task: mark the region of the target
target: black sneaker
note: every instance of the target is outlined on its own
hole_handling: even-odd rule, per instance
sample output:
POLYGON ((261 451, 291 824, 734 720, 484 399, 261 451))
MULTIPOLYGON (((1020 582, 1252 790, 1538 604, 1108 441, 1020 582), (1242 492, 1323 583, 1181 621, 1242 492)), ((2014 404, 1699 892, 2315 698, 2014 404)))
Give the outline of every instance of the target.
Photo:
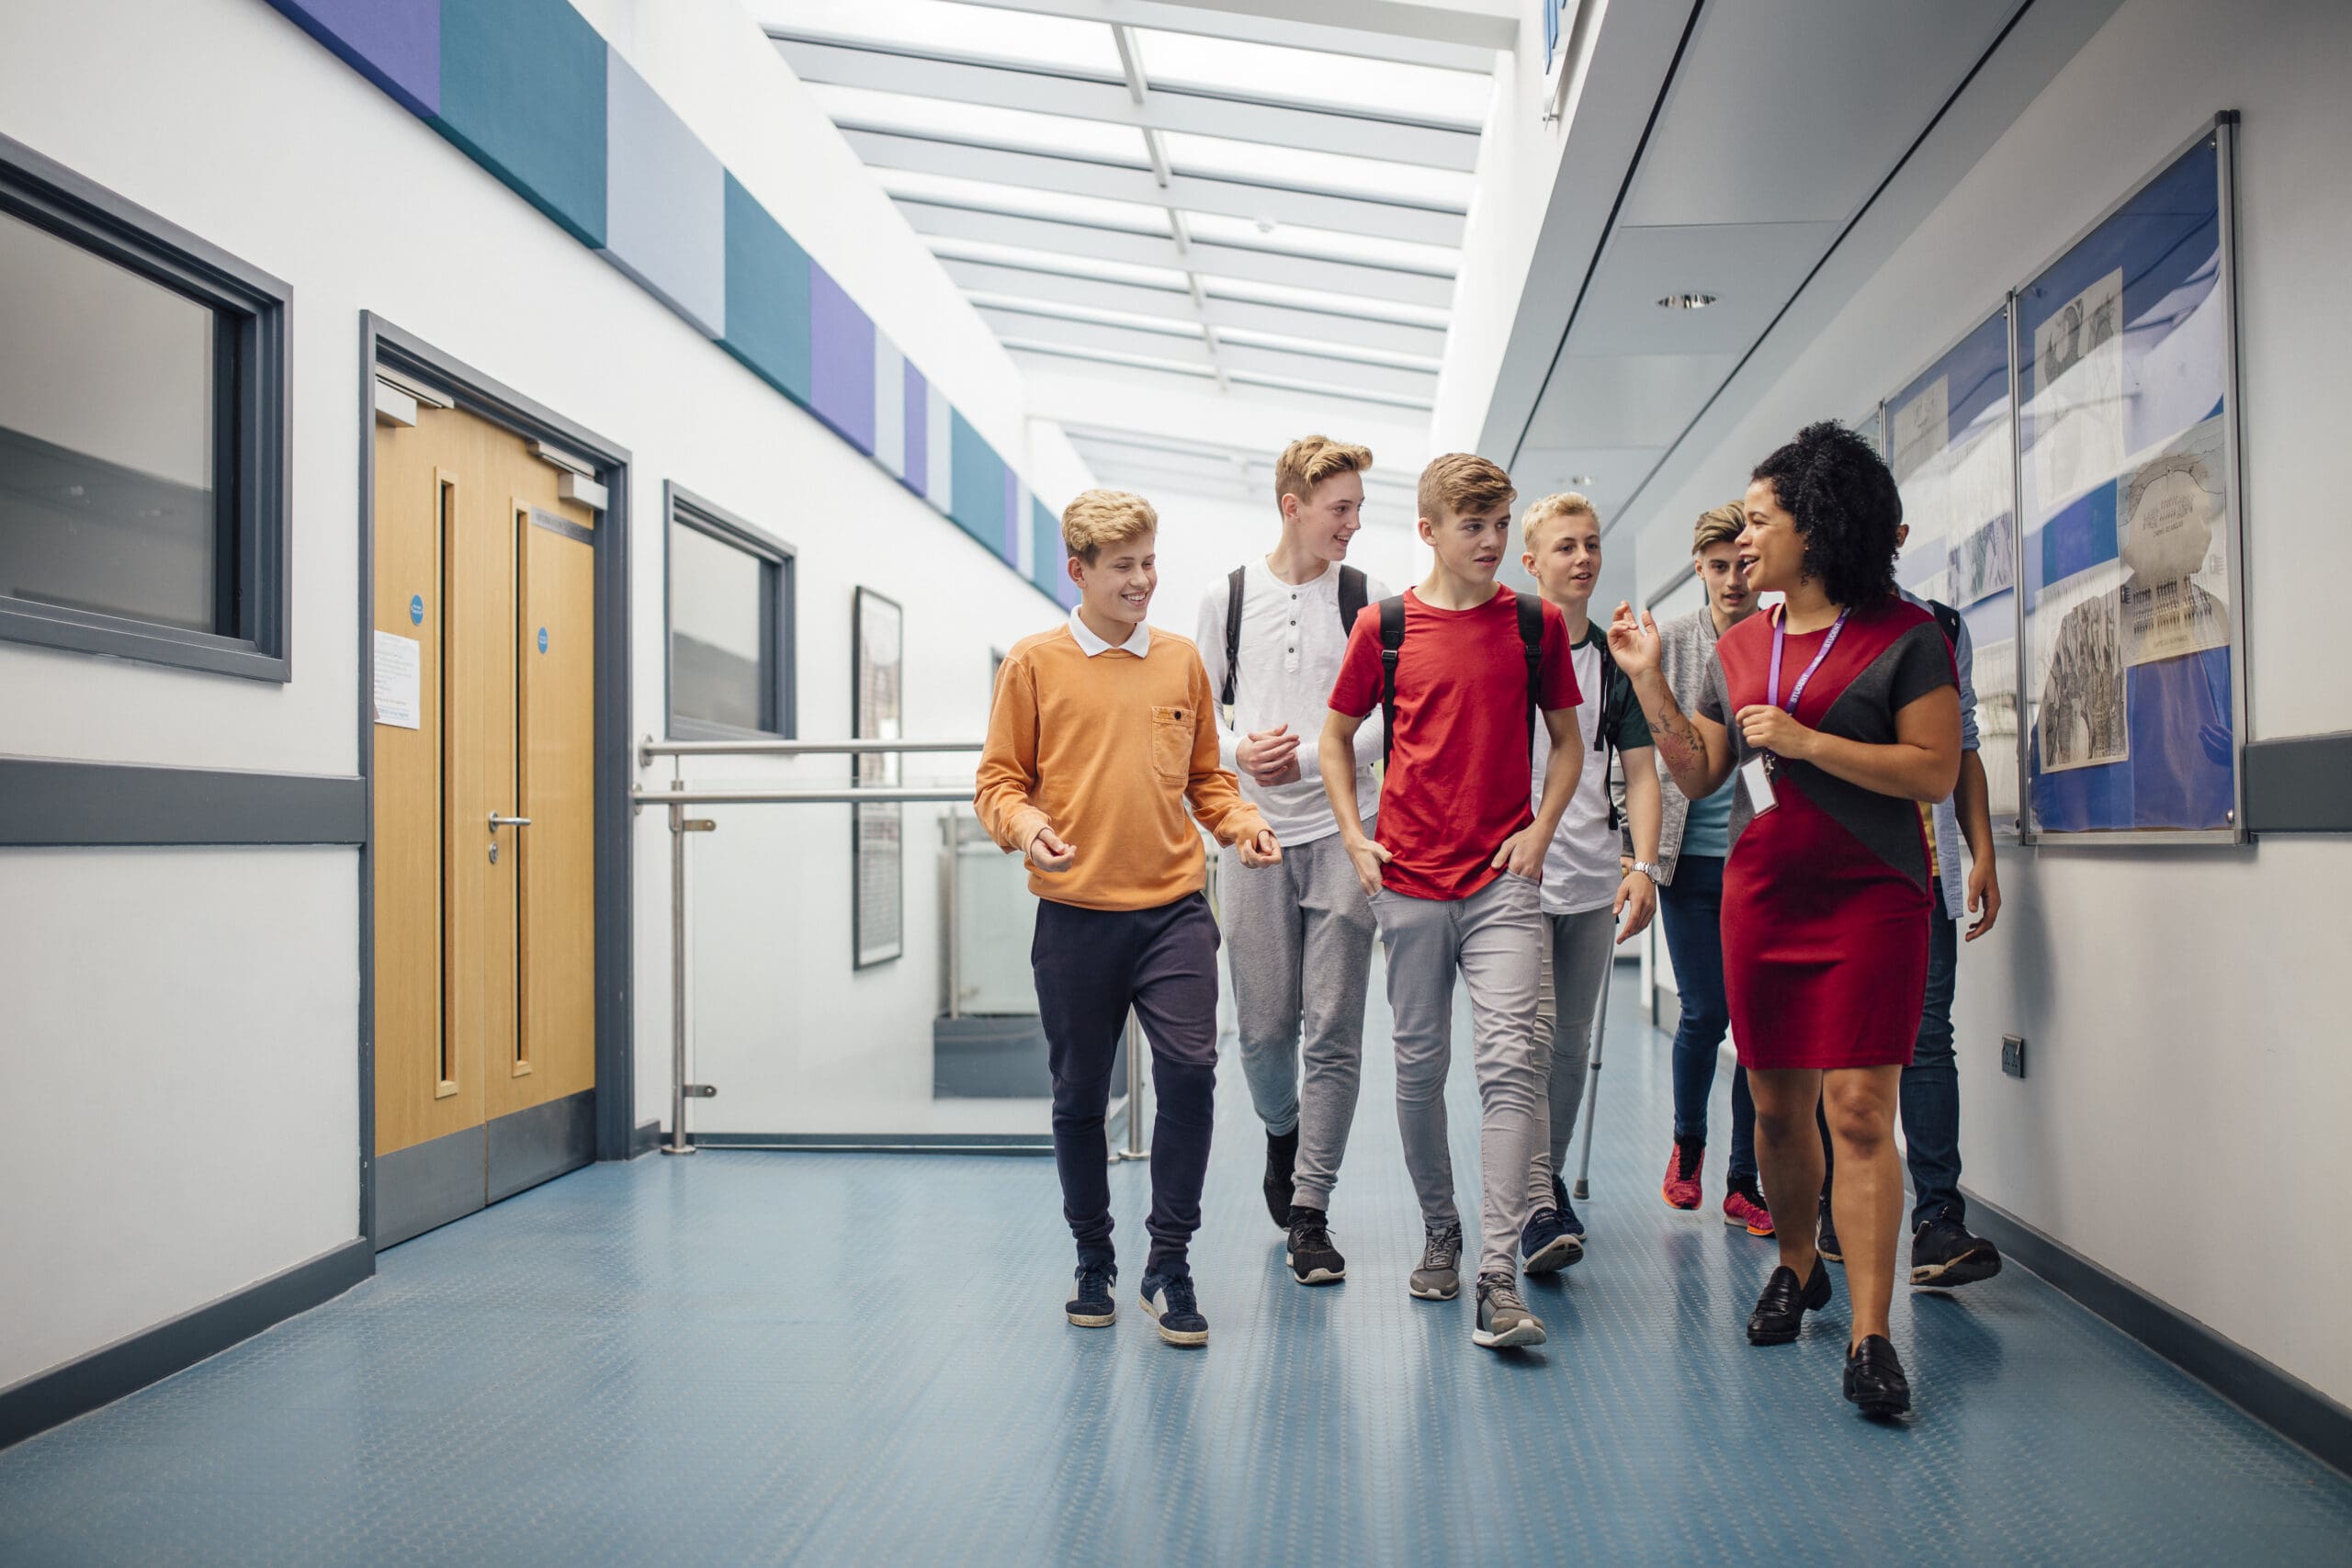
POLYGON ((1769 1346, 1791 1343, 1798 1337, 1804 1312, 1820 1310, 1830 1303, 1833 1289, 1826 1268, 1817 1258, 1809 1280, 1800 1286, 1795 1271, 1784 1265, 1774 1268, 1747 1324, 1747 1337, 1752 1346, 1769 1346))
POLYGON ((1112 1291, 1117 1273, 1115 1265, 1108 1259, 1098 1261, 1080 1261, 1076 1270, 1076 1286, 1072 1298, 1065 1305, 1066 1319, 1072 1325, 1084 1327, 1103 1327, 1113 1325, 1116 1313, 1112 1291))
POLYGON ((1907 1378, 1892 1343, 1883 1337, 1871 1335, 1850 1349, 1843 1378, 1843 1395, 1871 1417, 1884 1419, 1905 1414, 1912 1406, 1907 1378))
POLYGON ((1554 1273, 1581 1260, 1584 1246, 1580 1235, 1569 1230, 1559 1211, 1548 1204, 1533 1213, 1523 1228, 1520 1245, 1524 1272, 1532 1275, 1554 1273))
POLYGON ((1916 1230, 1912 1240, 1909 1281, 1914 1286, 1952 1287, 1988 1279, 1999 1273, 2003 1262, 1995 1243, 1969 1233, 1958 1219, 1947 1213, 1938 1213, 1916 1230))
POLYGON ((1325 1210, 1295 1205, 1289 1212, 1289 1233, 1285 1259, 1300 1285, 1317 1285, 1338 1282, 1345 1279, 1345 1259, 1330 1240, 1325 1210))
POLYGON ((1165 1275, 1148 1273, 1141 1283, 1141 1306, 1155 1320, 1160 1338, 1172 1345, 1190 1347, 1206 1346, 1209 1337, 1207 1322, 1199 1310, 1190 1273, 1165 1275))
POLYGON ((1267 1135, 1267 1159, 1262 1189, 1270 1214, 1277 1229, 1289 1228, 1299 1135, 1295 1126, 1288 1134, 1267 1135))
POLYGON ((1842 1251, 1835 1226, 1830 1205, 1825 1201, 1819 1207, 1816 1249, 1821 1257, 1828 1261, 1843 1264, 1842 1251))
POLYGON ((1556 1174, 1552 1180, 1554 1202, 1564 1228, 1577 1238, 1580 1247, 1587 1235, 1586 1228, 1570 1202, 1565 1183, 1556 1174))

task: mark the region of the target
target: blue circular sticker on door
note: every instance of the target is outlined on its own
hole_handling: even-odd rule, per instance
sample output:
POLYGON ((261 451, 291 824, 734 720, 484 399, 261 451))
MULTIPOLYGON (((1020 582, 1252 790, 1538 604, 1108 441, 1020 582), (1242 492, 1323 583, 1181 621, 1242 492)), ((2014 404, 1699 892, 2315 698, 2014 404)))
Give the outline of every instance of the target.
POLYGON ((537 639, 538 650, 544 655, 548 650, 548 635, 546 627, 542 626, 538 628, 537 639))
POLYGON ((409 606, 409 610, 413 624, 421 625, 424 614, 424 603, 421 594, 413 594, 409 606))

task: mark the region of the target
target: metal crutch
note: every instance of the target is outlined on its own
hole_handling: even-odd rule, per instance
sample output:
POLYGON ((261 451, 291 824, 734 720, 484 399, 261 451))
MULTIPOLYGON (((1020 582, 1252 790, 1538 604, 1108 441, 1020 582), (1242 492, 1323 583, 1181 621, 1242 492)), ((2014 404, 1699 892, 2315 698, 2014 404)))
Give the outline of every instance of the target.
POLYGON ((1599 1079, 1602 1066, 1602 1051, 1610 992, 1612 987, 1615 959, 1612 951, 1600 989, 1593 1022, 1589 1079, 1584 1110, 1583 1147, 1579 1162, 1579 1173, 1573 1189, 1573 1197, 1579 1201, 1589 1199, 1589 1180, 1599 1079))

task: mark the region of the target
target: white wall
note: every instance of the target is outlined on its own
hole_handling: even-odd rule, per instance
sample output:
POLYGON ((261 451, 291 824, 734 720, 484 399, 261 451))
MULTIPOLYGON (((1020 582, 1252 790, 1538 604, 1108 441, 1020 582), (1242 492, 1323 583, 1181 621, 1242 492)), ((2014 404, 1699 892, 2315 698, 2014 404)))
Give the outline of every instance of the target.
MULTIPOLYGON (((655 731, 662 722, 661 482, 673 479, 798 547, 800 731, 812 739, 848 733, 851 591, 865 583, 906 606, 909 732, 978 735, 986 713, 989 649, 1059 618, 1050 601, 259 0, 58 0, 0 7, 0 130, 291 285, 292 682, 281 686, 0 645, 0 747, 27 755, 348 775, 356 764, 359 313, 368 309, 633 453, 633 728, 655 731)), ((0 1385, 324 1251, 356 1234, 356 853, 325 851, 20 852, 0 855, 0 1102, 27 1106, 0 1157, 0 1255, 46 1292, 38 1319, 0 1296, 0 1385), (51 1115, 64 1070, 86 1074, 87 1114, 51 1115), (80 1189, 48 1218, 27 1210, 63 1179, 80 1189), (200 1093, 157 1093, 199 1069, 200 1093)), ((750 25, 724 0, 586 6, 639 68, 1016 466, 1032 446, 1021 378, 750 25)), ((848 971, 848 811, 781 808, 697 841, 700 878, 696 911, 712 943, 710 1010, 763 1017, 761 1044, 842 1053, 928 1036, 938 981, 933 883, 921 812, 910 813, 906 958, 854 978, 848 971)), ((639 1117, 667 1108, 667 834, 649 817, 637 836, 639 1117)), ((1070 484, 1085 472, 1057 432, 1040 434, 1037 481, 1070 484)), ((729 1086, 745 1096, 782 1066, 755 1051, 729 1086)), ((841 778, 837 763, 748 770, 768 777, 841 778)))
MULTIPOLYGON (((2352 1292, 2352 1252, 2334 1244, 2352 1077, 2339 998, 2352 846, 2343 838, 2274 837, 2249 850, 2006 852, 2002 870, 2007 902, 1996 931, 1962 953, 1958 1003, 1966 1181, 1977 1192, 2340 1400, 2352 1399, 2352 1347, 2340 1305, 2352 1292), (2020 1082, 1999 1074, 1999 1036, 2027 1036, 2031 1076, 2020 1082)), ((2352 51, 2352 9, 2285 1, 2127 0, 1886 262, 1811 338, 1769 387, 1734 389, 1750 411, 1710 446, 1668 459, 1679 479, 1642 517, 1644 586, 1654 588, 1686 558, 1689 520, 1738 488, 1751 464, 1811 418, 1841 417, 1895 388, 2222 107, 2245 113, 2238 167, 2242 395, 2253 734, 2268 738, 2352 728, 2352 687, 2317 641, 2333 622, 2342 429, 2352 408, 2332 345, 2352 341, 2342 258, 2352 252, 2352 188, 2343 174, 2352 119, 2340 78, 2352 51)))

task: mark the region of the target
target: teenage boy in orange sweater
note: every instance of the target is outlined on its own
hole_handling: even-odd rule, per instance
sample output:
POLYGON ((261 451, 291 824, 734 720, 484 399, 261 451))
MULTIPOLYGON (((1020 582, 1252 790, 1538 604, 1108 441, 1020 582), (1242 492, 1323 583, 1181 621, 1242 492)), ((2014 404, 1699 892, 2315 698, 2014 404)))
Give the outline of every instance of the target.
POLYGON ((1140 495, 1099 490, 1080 493, 1062 514, 1068 571, 1082 595, 1065 626, 1018 641, 1001 667, 974 802, 980 818, 1004 851, 1026 855, 1039 904, 1032 957, 1054 1089, 1053 1133, 1066 1218, 1078 1246, 1077 1287, 1064 1312, 1073 1325, 1111 1325, 1115 1277, 1104 1128, 1114 1054, 1131 1007, 1150 1043, 1157 1105, 1151 1162, 1153 1194, 1141 1304, 1168 1343, 1195 1347, 1208 1341, 1187 1262, 1211 1141, 1216 1035, 1218 931, 1204 898, 1205 854, 1186 809, 1251 868, 1280 863, 1277 840, 1220 761, 1213 694, 1194 644, 1145 624, 1156 583, 1156 512, 1140 495))

